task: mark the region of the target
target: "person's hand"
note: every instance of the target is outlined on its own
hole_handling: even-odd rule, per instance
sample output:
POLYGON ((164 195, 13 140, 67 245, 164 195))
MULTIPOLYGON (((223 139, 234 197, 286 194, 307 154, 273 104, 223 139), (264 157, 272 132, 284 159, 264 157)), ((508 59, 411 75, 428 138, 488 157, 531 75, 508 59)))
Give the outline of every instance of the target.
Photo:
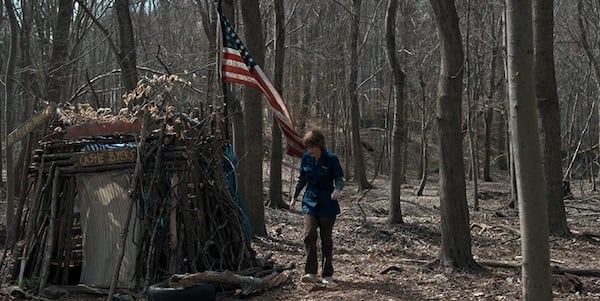
POLYGON ((339 199, 341 195, 340 191, 336 189, 336 190, 333 191, 331 195, 331 199, 333 200, 337 200, 339 199))

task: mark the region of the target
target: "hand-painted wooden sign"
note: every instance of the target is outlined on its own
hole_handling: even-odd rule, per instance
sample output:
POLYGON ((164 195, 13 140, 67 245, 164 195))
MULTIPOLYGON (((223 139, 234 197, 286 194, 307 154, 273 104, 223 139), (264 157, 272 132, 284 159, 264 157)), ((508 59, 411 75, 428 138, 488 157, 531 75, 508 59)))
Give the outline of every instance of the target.
POLYGON ((8 146, 11 146, 18 141, 24 138, 28 134, 45 123, 50 115, 54 114, 56 108, 55 105, 50 105, 43 111, 35 115, 30 118, 20 126, 8 134, 6 142, 8 146))
POLYGON ((94 152, 86 152, 78 153, 74 156, 74 160, 73 162, 75 166, 80 166, 84 167, 95 166, 109 165, 123 163, 127 163, 134 162, 136 158, 136 148, 122 148, 120 149, 116 149, 106 150, 94 152))

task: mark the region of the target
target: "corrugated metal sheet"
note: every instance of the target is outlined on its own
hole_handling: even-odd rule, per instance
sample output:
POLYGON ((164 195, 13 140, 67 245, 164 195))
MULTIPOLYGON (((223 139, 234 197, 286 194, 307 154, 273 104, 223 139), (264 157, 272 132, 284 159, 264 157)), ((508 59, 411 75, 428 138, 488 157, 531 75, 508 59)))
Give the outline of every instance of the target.
MULTIPOLYGON (((79 194, 79 207, 81 211, 81 223, 83 238, 83 263, 80 283, 98 287, 110 287, 116 261, 121 249, 120 242, 120 235, 127 218, 128 206, 131 201, 128 195, 130 179, 130 171, 113 171, 93 174, 77 174, 77 182, 79 194)), ((130 230, 125 248, 125 253, 121 267, 118 287, 128 287, 132 285, 136 256, 138 251, 132 240, 136 237, 134 229, 136 224, 134 219, 130 223, 130 230)), ((136 217, 135 208, 132 217, 136 217)))

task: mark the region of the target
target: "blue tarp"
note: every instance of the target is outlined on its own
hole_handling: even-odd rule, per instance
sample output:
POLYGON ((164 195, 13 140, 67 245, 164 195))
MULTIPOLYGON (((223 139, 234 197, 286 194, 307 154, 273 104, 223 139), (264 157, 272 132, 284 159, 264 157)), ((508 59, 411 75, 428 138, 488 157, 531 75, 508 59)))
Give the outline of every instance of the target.
POLYGON ((135 142, 130 142, 128 143, 104 144, 87 144, 83 147, 83 151, 90 152, 106 150, 115 149, 129 148, 133 147, 137 147, 138 144, 135 142))
POLYGON ((238 190, 237 189, 235 173, 237 166, 238 162, 232 147, 230 144, 226 144, 225 149, 225 157, 223 161, 223 165, 226 175, 230 191, 232 194, 241 210, 244 225, 247 239, 250 241, 252 236, 251 235, 251 230, 246 209, 243 202, 238 190))

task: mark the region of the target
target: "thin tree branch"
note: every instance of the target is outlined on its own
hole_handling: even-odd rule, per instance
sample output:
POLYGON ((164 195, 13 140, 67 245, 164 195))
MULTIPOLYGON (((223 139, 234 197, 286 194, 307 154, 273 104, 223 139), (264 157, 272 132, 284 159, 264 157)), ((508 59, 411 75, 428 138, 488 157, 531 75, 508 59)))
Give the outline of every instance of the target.
POLYGON ((111 37, 110 33, 99 21, 88 8, 82 0, 75 0, 80 6, 86 14, 88 14, 92 21, 106 37, 108 41, 108 43, 112 51, 115 53, 116 57, 120 57, 120 53, 114 42, 111 37))

